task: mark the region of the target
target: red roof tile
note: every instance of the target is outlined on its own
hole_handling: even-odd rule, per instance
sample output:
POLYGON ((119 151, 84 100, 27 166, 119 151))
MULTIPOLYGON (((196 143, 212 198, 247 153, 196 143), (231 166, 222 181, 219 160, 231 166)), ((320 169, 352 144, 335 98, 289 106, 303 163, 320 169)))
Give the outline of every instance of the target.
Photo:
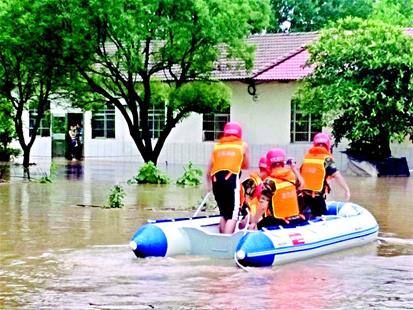
POLYGON ((314 66, 305 65, 309 57, 309 53, 303 48, 301 48, 293 54, 288 56, 266 69, 261 72, 257 73, 252 79, 262 81, 275 80, 298 80, 303 78, 313 71, 314 66))
MULTIPOLYGON (((257 35, 252 36, 247 39, 248 42, 256 47, 255 51, 254 66, 250 72, 246 71, 241 61, 230 61, 226 60, 226 54, 224 50, 221 57, 217 64, 217 69, 213 73, 214 77, 221 80, 233 80, 248 79, 257 76, 265 71, 278 65, 293 56, 298 56, 303 49, 304 46, 315 40, 318 36, 318 32, 310 32, 306 33, 284 33, 257 35)), ((284 70, 295 72, 302 71, 299 68, 287 66, 295 66, 299 64, 294 61, 288 61, 284 70)), ((295 77, 295 73, 288 78, 294 80, 302 77, 300 76, 295 77)), ((268 80, 272 79, 268 75, 268 80)), ((302 60, 296 60, 301 63, 302 60)))

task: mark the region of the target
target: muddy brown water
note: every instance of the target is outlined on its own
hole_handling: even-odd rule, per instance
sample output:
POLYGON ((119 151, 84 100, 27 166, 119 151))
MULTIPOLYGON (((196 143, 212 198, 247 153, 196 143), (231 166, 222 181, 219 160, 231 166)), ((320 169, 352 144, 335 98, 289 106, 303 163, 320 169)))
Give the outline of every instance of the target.
MULTIPOLYGON (((60 161, 57 178, 51 185, 24 181, 20 174, 20 167, 11 166, 4 170, 3 177, 9 181, 0 185, 0 309, 259 309, 413 309, 413 178, 378 178, 346 177, 352 192, 352 200, 371 211, 380 225, 379 242, 367 246, 277 267, 256 269, 245 272, 237 268, 232 260, 221 260, 203 257, 186 256, 170 258, 137 259, 127 246, 129 239, 139 226, 151 218, 165 218, 191 215, 202 199, 204 192, 202 188, 183 188, 175 186, 127 185, 126 181, 137 173, 137 163, 87 161, 83 162, 70 162, 60 161), (121 209, 104 209, 96 207, 104 204, 110 189, 115 184, 121 184, 126 191, 125 206, 121 209)), ((339 200, 343 198, 342 190, 334 185, 329 200, 339 200)), ((182 167, 163 167, 173 178, 182 173, 182 167)), ((48 168, 35 167, 34 178, 40 177, 48 168)))

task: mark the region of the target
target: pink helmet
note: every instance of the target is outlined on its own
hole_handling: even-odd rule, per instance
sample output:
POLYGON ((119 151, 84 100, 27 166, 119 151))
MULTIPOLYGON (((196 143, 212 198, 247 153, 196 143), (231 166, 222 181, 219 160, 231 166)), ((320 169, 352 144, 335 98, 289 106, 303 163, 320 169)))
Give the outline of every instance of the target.
POLYGON ((235 136, 239 138, 242 138, 242 129, 240 124, 236 122, 229 122, 225 124, 224 129, 224 136, 235 136))
POLYGON ((315 146, 318 144, 324 144, 329 151, 331 147, 331 143, 329 135, 325 133, 317 133, 314 137, 313 142, 313 146, 315 146))
POLYGON ((267 157, 264 155, 260 158, 258 167, 263 169, 267 169, 268 167, 267 161, 267 157))
POLYGON ((267 152, 267 153, 266 157, 268 166, 272 166, 270 165, 274 163, 282 162, 284 163, 286 158, 286 154, 284 150, 280 148, 274 148, 267 152))

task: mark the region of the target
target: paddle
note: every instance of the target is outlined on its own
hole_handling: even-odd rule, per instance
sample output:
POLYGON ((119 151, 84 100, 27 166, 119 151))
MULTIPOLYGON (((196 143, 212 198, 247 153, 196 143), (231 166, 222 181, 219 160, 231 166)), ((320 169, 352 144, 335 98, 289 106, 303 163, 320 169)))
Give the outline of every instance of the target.
POLYGON ((201 203, 195 212, 192 217, 196 217, 201 210, 203 206, 206 202, 208 198, 211 193, 212 192, 208 192, 205 196, 201 203))

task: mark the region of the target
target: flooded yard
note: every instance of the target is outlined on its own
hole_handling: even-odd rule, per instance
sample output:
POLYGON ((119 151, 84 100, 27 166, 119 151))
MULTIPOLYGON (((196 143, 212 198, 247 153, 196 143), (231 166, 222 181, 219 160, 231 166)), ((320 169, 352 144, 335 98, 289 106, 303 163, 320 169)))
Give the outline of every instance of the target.
MULTIPOLYGON (((192 215, 205 193, 203 188, 184 188, 173 185, 128 185, 126 181, 137 173, 137 163, 87 160, 82 162, 59 161, 57 179, 51 184, 24 181, 21 175, 21 167, 12 166, 4 170, 3 177, 9 181, 0 185, 0 309, 251 309, 255 308, 274 309, 360 309, 413 308, 413 220, 411 214, 413 210, 413 178, 376 178, 346 177, 352 193, 352 201, 366 207, 376 218, 380 226, 379 242, 368 246, 278 267, 257 269, 247 272, 237 268, 233 261, 191 256, 168 258, 137 259, 128 247, 129 239, 139 226, 151 218, 163 218, 192 215), (110 190, 117 183, 126 191, 125 206, 120 209, 102 209, 110 190)), ((160 167, 175 179, 183 173, 182 167, 160 167)), ((48 165, 32 169, 32 178, 40 178, 48 169, 48 165)), ((341 189, 334 186, 329 200, 343 200, 341 189)))

